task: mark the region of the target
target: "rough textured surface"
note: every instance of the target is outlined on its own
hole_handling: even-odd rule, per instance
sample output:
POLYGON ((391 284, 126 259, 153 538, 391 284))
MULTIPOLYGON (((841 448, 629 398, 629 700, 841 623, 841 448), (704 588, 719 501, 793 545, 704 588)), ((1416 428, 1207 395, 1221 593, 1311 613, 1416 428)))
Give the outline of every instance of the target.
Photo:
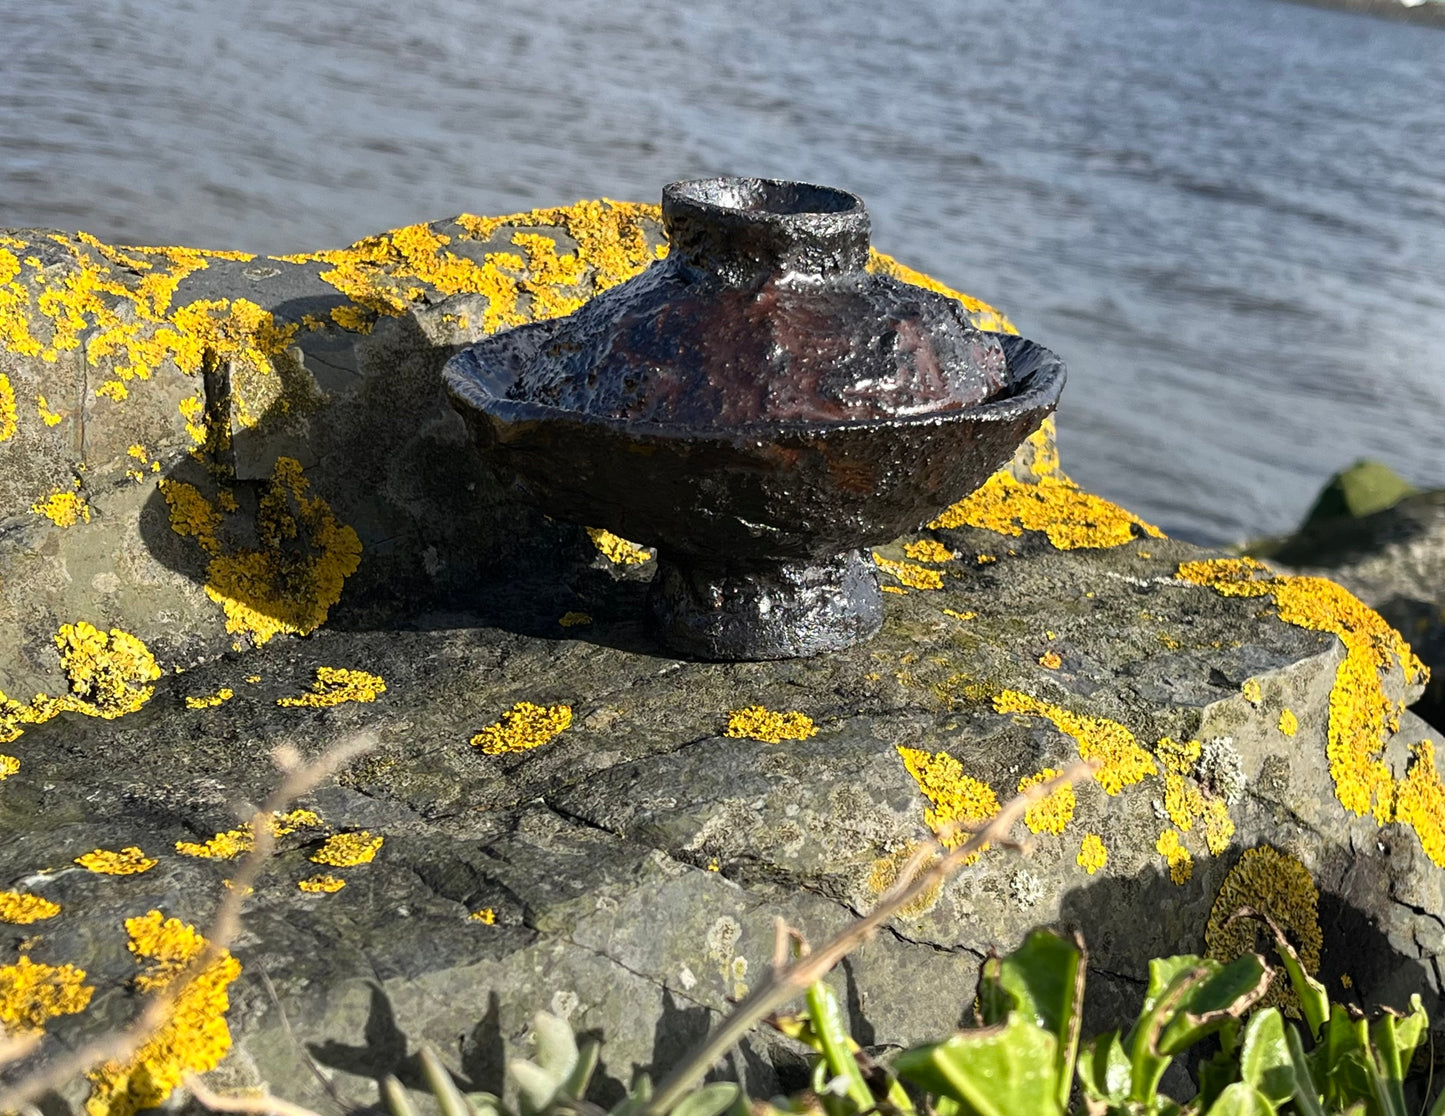
MULTIPOLYGON (((236 403, 273 382, 199 356, 177 385, 207 382, 203 461, 176 449, 156 474, 196 492, 108 474, 99 457, 80 475, 91 518, 63 528, 24 507, 58 483, 45 462, 79 463, 47 424, 23 398, 24 480, 0 543, 1 656, 10 700, 0 767, 0 886, 59 904, 59 914, 4 926, 2 965, 50 965, 56 982, 86 973, 45 1026, 44 1059, 136 1011, 139 978, 152 987, 194 942, 248 838, 238 821, 274 782, 266 750, 285 740, 312 756, 358 728, 377 733, 378 749, 302 803, 224 967, 185 1001, 199 1041, 170 1052, 213 1073, 216 1085, 256 1085, 314 1107, 329 1103, 305 1062, 314 1059, 346 1103, 373 1103, 377 1073, 417 1082, 415 1046, 432 1041, 470 1086, 490 1086, 541 1006, 606 1039, 598 1100, 612 1100, 639 1069, 665 1070, 767 963, 777 915, 819 939, 870 904, 931 825, 986 817, 1018 787, 1081 754, 1105 761, 1098 777, 1030 813, 1028 857, 993 849, 835 972, 858 1038, 873 1045, 934 1038, 967 1012, 982 952, 1011 946, 1036 922, 1076 921, 1090 938, 1093 1022, 1133 1009, 1150 955, 1228 945, 1221 918, 1241 896, 1274 911, 1303 942, 1319 940, 1319 969, 1333 990, 1398 1002, 1418 988, 1439 1006, 1445 795, 1422 725, 1400 707, 1420 686, 1411 654, 1375 615, 1325 581, 1279 579, 1244 561, 1213 561, 1066 481, 1046 434, 930 530, 874 551, 886 584, 884 629, 873 642, 818 659, 732 665, 676 661, 657 650, 639 620, 652 563, 620 541, 519 516, 466 460, 458 424, 427 426, 446 343, 416 340, 458 304, 386 312, 385 282, 359 279, 357 258, 441 259, 416 226, 324 262, 348 293, 340 318, 373 331, 306 336, 356 368, 298 393, 287 408, 236 403)), ((728 1067, 765 1093, 796 1069, 796 1053, 760 1035, 728 1067)), ((209 293, 233 300, 251 283, 325 283, 268 261, 259 280, 238 271, 209 293)), ((213 352, 253 349, 273 335, 250 315, 211 336, 213 352)), ((123 1116, 140 1103, 113 1072, 99 1086, 92 1116, 123 1116)), ((167 382, 164 361, 145 379, 89 369, 85 384, 127 384, 132 404, 167 382)), ((77 1081, 47 1111, 83 1105, 91 1086, 77 1081)), ((465 311, 502 325, 497 291, 465 311)), ((22 318, 43 350, 51 326, 22 318)), ((44 353, 5 358, 33 373, 44 353)), ((557 294, 544 283, 527 294, 534 306, 557 294)), ((170 403, 135 410, 169 420, 170 403)), ((607 260, 599 233, 587 259, 607 260)), ((49 910, 10 899, 0 909, 49 910)))

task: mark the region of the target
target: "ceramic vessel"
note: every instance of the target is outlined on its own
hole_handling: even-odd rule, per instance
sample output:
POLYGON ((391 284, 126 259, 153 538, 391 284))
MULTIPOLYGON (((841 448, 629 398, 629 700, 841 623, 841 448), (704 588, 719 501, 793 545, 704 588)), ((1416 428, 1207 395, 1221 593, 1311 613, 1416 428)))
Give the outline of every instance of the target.
POLYGON ((709 659, 764 659, 811 655, 846 646, 877 631, 883 616, 876 567, 865 549, 915 529, 984 482, 1056 405, 1066 373, 1056 356, 1024 339, 976 330, 955 300, 868 271, 869 220, 861 199, 844 191, 794 182, 724 177, 669 184, 662 195, 670 255, 632 280, 602 293, 574 314, 488 337, 459 353, 446 365, 445 381, 480 450, 505 483, 555 517, 604 528, 659 550, 650 599, 651 616, 664 643, 679 653, 709 659))

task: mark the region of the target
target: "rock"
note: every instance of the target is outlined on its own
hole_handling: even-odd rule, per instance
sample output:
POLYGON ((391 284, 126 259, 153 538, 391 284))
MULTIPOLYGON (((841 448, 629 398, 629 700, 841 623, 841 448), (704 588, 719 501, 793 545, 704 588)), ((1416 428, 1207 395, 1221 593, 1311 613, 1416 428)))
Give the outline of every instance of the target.
POLYGON ((1308 525, 1339 517, 1359 518, 1389 508, 1416 490, 1388 466, 1376 461, 1361 459, 1332 477, 1324 486, 1304 521, 1308 525))
MULTIPOLYGON (((400 260, 433 282, 437 226, 381 237, 324 263, 351 296, 339 317, 372 332, 311 331, 336 347, 241 368, 277 331, 223 286, 193 290, 242 315, 215 333, 231 363, 201 359, 206 408, 201 461, 178 449, 138 482, 96 462, 80 475, 91 519, 65 528, 22 509, 11 517, 0 579, 3 669, 48 695, 9 703, 0 789, 0 910, 9 921, 0 972, 54 985, 50 1018, 1 978, 0 1012, 43 1025, 42 1064, 136 1012, 136 976, 162 981, 196 944, 248 838, 240 822, 278 779, 267 753, 285 742, 311 757, 363 730, 378 747, 299 802, 231 953, 182 996, 178 1028, 144 1054, 145 1071, 76 1082, 47 1099, 47 1110, 121 1116, 165 1098, 185 1066, 314 1107, 326 1102, 313 1061, 345 1105, 373 1105, 380 1073, 418 1085, 417 1044, 432 1042, 468 1088, 495 1088, 506 1057, 525 1050, 530 1014, 547 1007, 605 1041, 596 1100, 614 1101, 639 1071, 663 1073, 767 968, 779 916, 818 942, 870 907, 932 827, 984 819, 1020 787, 1084 755, 1103 762, 1096 776, 1038 806, 1015 831, 1028 853, 997 849, 898 918, 833 973, 859 1041, 877 1048, 940 1037, 969 1012, 979 959, 1041 923, 1077 922, 1090 942, 1091 1027, 1134 1013, 1152 955, 1240 948, 1222 922, 1240 898, 1275 913, 1334 992, 1397 1003, 1417 989, 1439 1005, 1445 794, 1422 724, 1402 708, 1419 691, 1418 668, 1398 636, 1342 589, 1178 543, 1064 478, 1046 429, 982 489, 919 534, 875 552, 888 588, 885 628, 873 642, 812 660, 728 664, 675 661, 657 648, 640 623, 651 562, 622 544, 519 512, 469 457, 429 381, 458 334, 437 342, 445 314, 491 314, 497 295, 381 316, 361 280, 400 260), (290 521, 307 545, 278 545, 290 521)), ((801 1084, 799 1051, 758 1032, 723 1067, 761 1095, 801 1084)), ((226 261, 233 284, 281 282, 287 261, 226 261)), ((446 227, 456 253, 496 254, 506 245, 446 227)), ((506 231, 515 253, 551 250, 506 231)), ((607 259, 602 236, 581 256, 607 259)))

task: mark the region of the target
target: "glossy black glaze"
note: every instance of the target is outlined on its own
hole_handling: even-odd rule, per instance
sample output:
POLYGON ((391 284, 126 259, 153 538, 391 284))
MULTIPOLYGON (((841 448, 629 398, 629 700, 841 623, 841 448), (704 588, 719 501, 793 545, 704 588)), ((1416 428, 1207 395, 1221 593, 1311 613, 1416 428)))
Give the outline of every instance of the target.
POLYGON ((867 257, 867 215, 854 195, 819 187, 741 179, 672 184, 663 195, 673 250, 668 260, 595 299, 571 316, 488 337, 450 360, 445 381, 481 452, 505 483, 549 514, 658 547, 660 568, 652 588, 653 621, 670 648, 705 659, 791 658, 846 646, 877 631, 882 611, 875 569, 861 550, 914 530, 985 481, 1057 404, 1065 370, 1055 355, 1022 338, 976 331, 953 300, 890 281, 878 288, 857 269, 867 257), (914 322, 921 331, 900 349, 901 322, 914 322), (780 304, 790 307, 781 328, 772 316, 780 304), (662 346, 644 360, 644 342, 662 346))

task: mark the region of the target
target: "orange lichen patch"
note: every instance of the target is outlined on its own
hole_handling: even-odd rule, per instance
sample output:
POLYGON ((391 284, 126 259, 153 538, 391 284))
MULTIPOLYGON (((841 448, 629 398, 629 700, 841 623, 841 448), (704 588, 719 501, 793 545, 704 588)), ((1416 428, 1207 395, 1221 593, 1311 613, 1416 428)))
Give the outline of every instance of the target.
POLYGON ((1062 657, 1056 652, 1049 651, 1039 657, 1038 664, 1048 669, 1055 670, 1060 669, 1062 665, 1062 657))
POLYGON ((1181 564, 1176 574, 1181 580, 1206 586, 1226 596, 1273 597, 1281 619, 1298 627, 1334 633, 1344 645, 1346 654, 1337 670, 1330 697, 1327 757, 1338 800, 1347 810, 1360 815, 1372 813, 1381 826, 1394 819, 1397 784, 1383 754, 1387 738, 1397 727, 1402 705, 1386 696, 1381 678, 1398 665, 1407 678, 1423 679, 1426 671, 1403 638, 1372 610, 1339 585, 1319 577, 1273 576, 1265 565, 1248 558, 1211 560, 1181 564))
POLYGON ((1076 714, 1018 691, 1006 690, 993 698, 994 709, 999 713, 1041 716, 1053 722, 1058 729, 1076 740, 1081 759, 1098 761, 1100 765, 1093 776, 1108 794, 1112 795, 1158 771, 1154 761, 1125 726, 1105 718, 1076 714))
POLYGON ((0 922, 23 925, 54 917, 60 913, 61 909, 60 905, 37 895, 8 891, 0 891, 0 922))
POLYGON ((209 558, 205 593, 224 608, 227 631, 246 635, 257 646, 282 633, 308 634, 325 621, 345 582, 360 564, 361 543, 354 529, 338 522, 324 498, 307 496, 309 484, 295 458, 279 457, 259 502, 254 525, 259 547, 230 545, 221 537, 222 517, 196 488, 183 482, 165 482, 161 488, 169 506, 172 529, 184 537, 194 536, 209 558))
POLYGON ((1298 732, 1298 718, 1290 709, 1284 708, 1281 713, 1277 725, 1278 730, 1284 735, 1292 737, 1298 732))
POLYGON ((487 925, 494 925, 496 922, 496 914, 493 908, 487 907, 472 912, 468 914, 467 919, 487 925))
POLYGON ((254 846, 254 833, 248 825, 216 834, 203 843, 179 841, 174 844, 176 852, 188 856, 211 859, 230 859, 250 851, 254 846))
POLYGON ((1079 851, 1076 857, 1076 863, 1090 875, 1092 875, 1107 864, 1108 857, 1107 849, 1099 835, 1092 833, 1087 833, 1082 840, 1079 851))
POLYGON ((1406 775, 1397 788, 1395 811, 1397 820, 1414 828, 1427 855, 1437 866, 1445 867, 1445 787, 1441 783, 1436 762, 1434 742, 1425 740, 1412 746, 1412 757, 1406 775))
MULTIPOLYGON (((1245 953, 1268 949, 1273 937, 1261 923, 1246 918, 1230 919, 1242 907, 1249 907, 1271 917, 1286 933, 1307 972, 1316 973, 1320 963, 1323 936, 1318 917, 1319 892, 1308 869, 1297 858, 1267 845, 1246 850, 1221 884, 1205 929, 1206 955, 1226 964, 1245 953)), ((1298 1000, 1286 981, 1275 980, 1261 1005, 1278 1005, 1290 1015, 1299 1018, 1298 1000)))
POLYGON ((747 738, 770 744, 777 744, 787 740, 804 740, 817 734, 817 728, 812 719, 803 713, 795 711, 779 712, 771 711, 760 705, 730 711, 724 735, 733 738, 747 738))
POLYGON ((0 442, 6 441, 13 437, 17 429, 17 414, 13 389, 7 375, 0 373, 0 442))
POLYGON ((333 875, 327 874, 318 874, 299 881, 297 885, 301 891, 311 893, 333 893, 340 890, 346 885, 346 881, 333 875))
POLYGON ((953 560, 956 556, 951 550, 934 540, 928 539, 923 539, 905 544, 904 553, 908 558, 918 562, 933 563, 943 563, 953 560))
MULTIPOLYGON (((1033 833, 1061 834, 1073 816, 1076 806, 1076 797, 1070 785, 1062 785, 1028 808, 1024 816, 1025 823, 1033 833)), ((1058 769, 1046 768, 1038 773, 1021 778, 1016 789, 1022 794, 1031 787, 1045 782, 1059 774, 1058 769)))
POLYGON ((50 1019, 84 1010, 89 1005, 94 989, 83 984, 87 973, 69 964, 54 966, 34 962, 27 956, 20 956, 15 964, 0 966, 0 1023, 7 1030, 17 1035, 39 1034, 50 1019))
POLYGON ((570 628, 570 627, 590 625, 593 621, 592 617, 587 613, 578 611, 568 611, 561 616, 558 621, 560 626, 570 628))
POLYGON ((1162 832, 1155 845, 1156 850, 1166 861, 1172 882, 1178 885, 1185 884, 1193 875, 1193 860, 1191 855, 1182 845, 1178 831, 1170 829, 1162 832))
POLYGON ((213 693, 199 696, 187 696, 184 700, 187 708, 196 710, 216 707, 220 705, 234 697, 234 691, 228 687, 223 687, 213 693))
MULTIPOLYGON (((127 1116, 163 1103, 187 1073, 204 1073, 216 1067, 231 1047, 231 1035, 224 1016, 229 1006, 228 985, 240 975, 240 963, 224 950, 178 993, 167 1021, 124 1063, 112 1061, 89 1073, 92 1089, 86 1105, 87 1116, 127 1116)), ((126 920, 130 949, 139 961, 150 963, 134 982, 140 992, 156 992, 173 984, 208 946, 204 938, 191 926, 153 910, 145 916, 126 920)))
POLYGON ((899 746, 897 750, 908 770, 932 805, 924 813, 925 823, 938 834, 942 843, 951 849, 967 841, 969 831, 985 823, 998 812, 999 806, 995 793, 988 785, 964 773, 961 763, 946 752, 930 753, 920 750, 899 746))
POLYGON ((31 505, 30 511, 35 514, 42 515, 56 525, 62 527, 70 527, 79 522, 89 523, 91 519, 91 508, 80 493, 80 482, 76 480, 71 489, 56 489, 44 500, 31 505))
POLYGON ((927 526, 936 529, 969 526, 991 530, 1007 536, 1020 536, 1024 530, 1044 532, 1053 546, 1060 549, 1115 547, 1127 543, 1142 534, 1162 538, 1162 532, 1122 508, 1081 489, 1061 474, 1053 473, 1039 476, 1036 483, 1022 483, 1006 471, 999 471, 971 495, 947 509, 927 526))
POLYGON ((1198 740, 1178 741, 1165 736, 1155 744, 1155 753, 1164 770, 1165 789, 1164 806, 1171 822, 1183 832, 1188 832, 1205 811, 1203 792, 1188 779, 1195 769, 1201 756, 1202 746, 1198 740))
POLYGON ((385 692, 386 686, 382 678, 364 671, 339 668, 319 667, 316 671, 316 677, 308 692, 298 696, 277 699, 277 706, 322 708, 334 706, 347 702, 372 703, 379 694, 385 692))
POLYGON ((648 549, 624 539, 604 529, 588 527, 587 532, 596 549, 607 559, 617 565, 639 565, 652 560, 652 554, 648 549))
POLYGON ((571 725, 572 711, 570 706, 561 704, 541 706, 528 702, 520 702, 503 714, 501 718, 471 738, 471 743, 487 754, 496 755, 526 751, 546 744, 571 725))
POLYGON ((943 574, 939 571, 907 562, 891 560, 874 553, 874 561, 881 569, 895 577, 904 585, 910 588, 928 590, 942 589, 944 584, 943 574))
POLYGON ((1256 679, 1251 678, 1246 680, 1241 687, 1241 695, 1252 705, 1257 707, 1263 702, 1262 684, 1256 679))
POLYGON ((331 836, 310 858, 313 862, 333 867, 352 867, 371 862, 384 843, 384 838, 380 836, 373 837, 368 830, 352 833, 342 833, 331 836))
POLYGON ((94 873, 109 875, 130 875, 143 873, 153 868, 157 863, 156 859, 148 857, 137 847, 131 846, 117 851, 98 849, 75 858, 74 863, 94 873))
MULTIPOLYGON (((919 842, 909 841, 888 855, 873 862, 866 884, 869 891, 875 897, 883 894, 899 882, 900 874, 907 866, 919 849, 919 842)), ((942 880, 931 885, 921 894, 899 908, 897 913, 903 917, 916 917, 925 913, 933 907, 942 889, 942 880)), ((906 881, 910 884, 928 871, 939 860, 937 854, 923 858, 911 871, 906 881)))

